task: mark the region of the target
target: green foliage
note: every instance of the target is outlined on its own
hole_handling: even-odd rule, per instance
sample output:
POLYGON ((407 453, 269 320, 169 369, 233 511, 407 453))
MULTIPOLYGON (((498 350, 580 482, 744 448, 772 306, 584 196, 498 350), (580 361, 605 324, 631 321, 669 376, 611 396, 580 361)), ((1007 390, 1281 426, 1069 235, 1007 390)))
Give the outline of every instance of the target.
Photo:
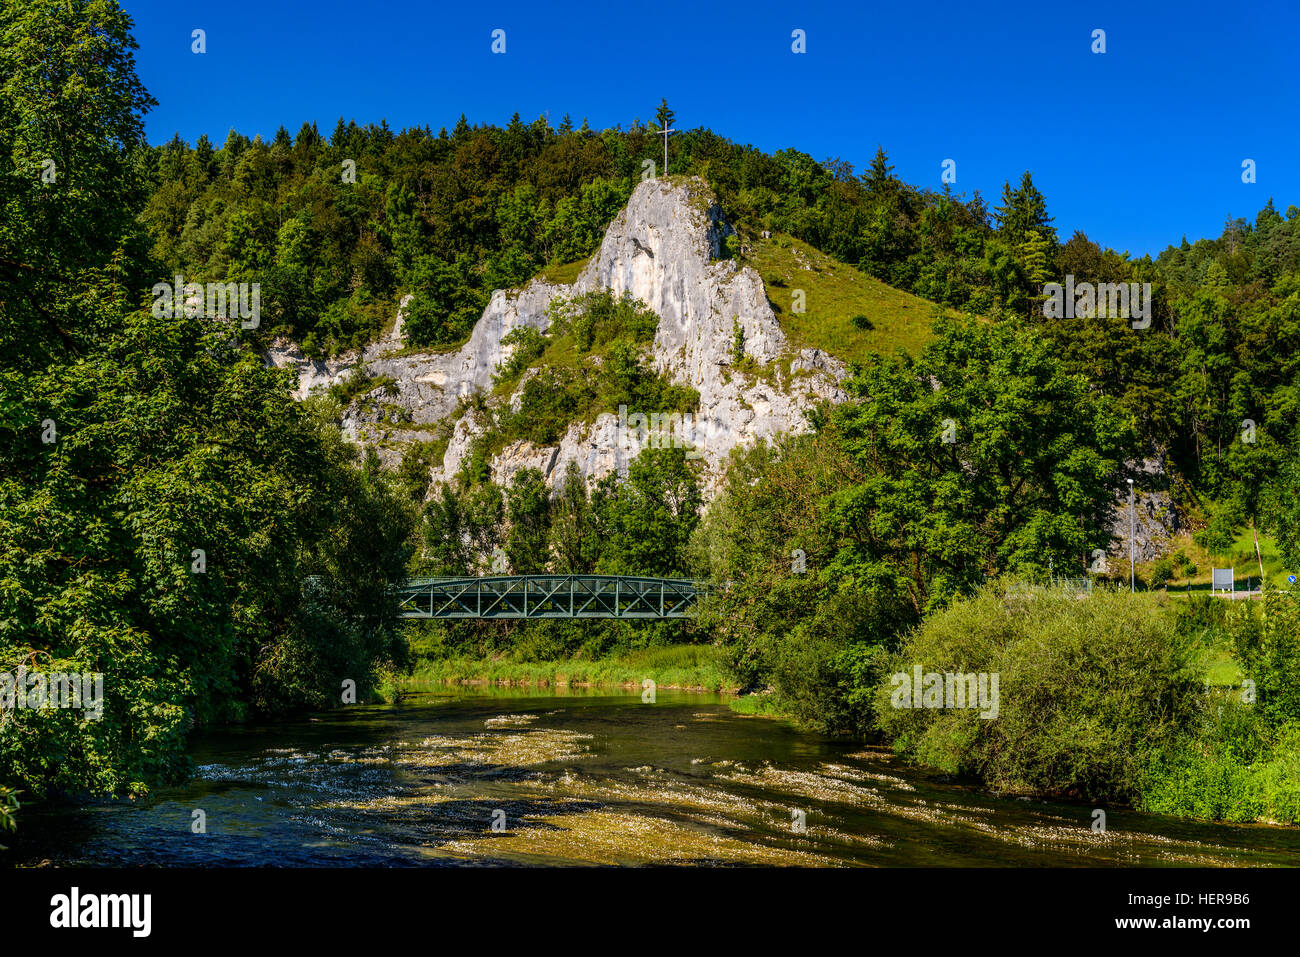
POLYGON ((595 522, 585 481, 575 462, 570 461, 553 499, 550 527, 550 547, 553 558, 553 571, 565 574, 587 573, 593 570, 599 557, 601 541, 595 522))
POLYGON ((521 326, 511 330, 501 338, 501 345, 511 347, 510 357, 501 364, 494 376, 494 384, 513 384, 544 353, 548 340, 543 333, 529 326, 521 326))
POLYGON ((626 293, 616 299, 611 293, 602 290, 585 294, 572 299, 560 299, 553 302, 549 312, 552 326, 549 332, 552 340, 570 340, 574 350, 578 355, 599 354, 615 341, 624 341, 638 345, 650 343, 656 334, 659 318, 653 311, 626 293))
POLYGON ((457 576, 474 574, 491 567, 491 554, 503 541, 501 525, 504 518, 502 490, 489 482, 461 489, 440 482, 423 512, 421 527, 423 543, 419 569, 423 574, 457 576))
POLYGON ((551 520, 551 504, 545 478, 537 469, 526 468, 516 472, 506 493, 506 521, 508 525, 505 547, 511 570, 518 574, 534 574, 544 572, 549 562, 549 536, 551 520))
POLYGON ((706 513, 691 542, 690 554, 699 573, 722 586, 701 611, 700 623, 728 647, 733 668, 745 687, 772 686, 781 711, 812 728, 863 733, 870 728, 870 706, 855 692, 875 653, 897 630, 916 619, 889 578, 846 580, 830 570, 843 539, 826 521, 825 502, 840 489, 861 477, 829 426, 814 435, 789 436, 734 452, 728 467, 724 489, 706 513))
MULTIPOLYGON (((128 21, 113 2, 77 0, 64 4, 2 8, 0 135, 6 155, 51 155, 60 173, 55 183, 10 176, 0 206, 0 265, 21 273, 0 304, 0 670, 103 674, 104 709, 98 721, 74 709, 16 709, 0 722, 1 782, 40 799, 54 793, 137 796, 186 772, 185 736, 197 724, 339 702, 340 681, 351 678, 365 696, 378 663, 396 657, 390 584, 403 573, 412 516, 373 461, 361 462, 314 406, 294 403, 285 374, 269 368, 235 325, 192 318, 161 319, 140 308, 159 269, 144 253, 135 225, 144 194, 138 179, 140 112, 148 105, 131 63, 128 21)), ((280 230, 290 247, 301 234, 294 229, 280 230)))
POLYGON ((1235 604, 1225 616, 1224 626, 1237 659, 1241 663, 1245 676, 1255 683, 1258 709, 1272 726, 1280 726, 1288 722, 1300 723, 1300 685, 1295 678, 1300 672, 1300 602, 1291 591, 1282 592, 1266 588, 1263 603, 1235 604))
POLYGON ((1237 694, 1213 696, 1193 732, 1154 755, 1143 777, 1138 807, 1145 811, 1184 817, 1238 822, 1267 821, 1288 824, 1300 824, 1300 725, 1290 724, 1274 730, 1266 724, 1259 711, 1240 701, 1237 694))
POLYGON ((874 693, 879 725, 900 753, 950 773, 974 776, 997 790, 1072 795, 1089 800, 1130 801, 1140 793, 1146 761, 1190 725, 1196 704, 1197 678, 1190 646, 1180 637, 1173 613, 1159 596, 1096 592, 1082 600, 1067 592, 1001 581, 927 619, 891 658, 874 693), (994 719, 983 718, 979 708, 915 708, 899 706, 897 672, 911 676, 917 664, 926 672, 999 675, 998 712, 994 719))
POLYGON ((1230 551, 1245 520, 1239 504, 1233 501, 1210 504, 1207 508, 1207 518, 1206 525, 1195 533, 1194 540, 1212 555, 1224 555, 1230 551))
POLYGON ((1175 576, 1173 561, 1168 556, 1161 556, 1154 564, 1148 580, 1151 588, 1161 588, 1168 584, 1175 576))
MULTIPOLYGON (((8 787, 0 785, 0 831, 8 830, 12 831, 16 829, 17 823, 16 815, 21 806, 15 791, 8 787)), ((5 850, 4 846, 0 844, 0 850, 5 850)))
POLYGON ((432 469, 442 466, 449 440, 446 436, 435 440, 409 443, 405 449, 395 475, 396 484, 413 503, 422 503, 428 492, 430 486, 432 469))
POLYGON ((745 358, 745 344, 744 331, 737 317, 733 317, 733 327, 731 353, 731 358, 733 366, 739 366, 745 358))
POLYGON ((845 542, 834 560, 841 575, 850 580, 893 580, 919 613, 975 588, 987 578, 1008 571, 1044 577, 1051 561, 1062 567, 1108 541, 1104 531, 1119 479, 1120 458, 1131 436, 1125 424, 1081 377, 1066 374, 1049 343, 1022 325, 974 323, 938 324, 939 338, 917 357, 877 358, 862 365, 847 387, 861 399, 835 409, 833 417, 849 458, 863 474, 863 480, 837 491, 828 503, 830 521, 845 542))
MULTIPOLYGON (((700 493, 695 474, 682 449, 646 449, 631 463, 626 478, 610 477, 589 494, 582 475, 572 462, 552 495, 537 469, 520 469, 505 490, 489 481, 440 484, 424 511, 422 526, 423 549, 415 567, 420 575, 460 575, 490 572, 496 548, 502 549, 510 572, 520 574, 574 574, 601 573, 658 576, 681 576, 691 564, 686 548, 698 521, 700 493)), ((505 656, 516 662, 551 662, 571 655, 588 659, 698 639, 703 632, 694 622, 683 620, 655 622, 545 620, 522 622, 431 622, 409 627, 411 652, 422 672, 430 668, 445 676, 437 662, 505 656)))
POLYGON ((690 566, 687 547, 698 520, 701 498, 698 480, 684 450, 679 448, 656 448, 646 447, 630 464, 626 480, 620 483, 611 475, 598 486, 593 497, 592 508, 603 543, 596 569, 600 573, 673 577, 682 576, 690 566))
MULTIPOLYGON (((113 313, 93 307, 106 292, 120 293, 126 277, 139 281, 140 264, 134 257, 141 243, 134 220, 145 191, 133 168, 143 142, 143 113, 155 104, 135 75, 131 20, 113 0, 73 0, 65 4, 3 4, 0 18, 0 153, 6 165, 0 197, 0 277, 3 281, 0 351, 5 371, 32 370, 90 348, 112 329, 113 313), (79 322, 65 321, 69 311, 79 312, 79 322)), ((12 379, 3 383, 6 415, 12 379)))
POLYGON ((396 394, 396 381, 390 376, 376 376, 363 366, 359 366, 351 372, 347 378, 331 386, 328 391, 329 398, 338 404, 340 408, 348 406, 359 398, 373 391, 379 390, 383 394, 396 394))
POLYGON ((1296 430, 1291 442, 1285 451, 1283 460, 1277 474, 1270 482, 1264 494, 1264 506, 1261 511, 1260 524, 1271 532, 1275 538, 1280 556, 1290 569, 1300 570, 1300 430, 1296 430))
POLYGON ((555 444, 574 422, 592 422, 600 413, 616 411, 622 404, 633 410, 691 412, 698 407, 699 395, 692 389, 675 384, 643 362, 642 347, 654 339, 659 318, 648 308, 626 295, 617 299, 607 292, 595 292, 570 300, 557 299, 550 307, 551 324, 545 334, 524 326, 511 332, 502 340, 514 348, 494 377, 498 394, 515 387, 522 380, 516 408, 502 408, 495 416, 495 426, 484 438, 484 453, 493 452, 521 438, 538 445, 555 444))

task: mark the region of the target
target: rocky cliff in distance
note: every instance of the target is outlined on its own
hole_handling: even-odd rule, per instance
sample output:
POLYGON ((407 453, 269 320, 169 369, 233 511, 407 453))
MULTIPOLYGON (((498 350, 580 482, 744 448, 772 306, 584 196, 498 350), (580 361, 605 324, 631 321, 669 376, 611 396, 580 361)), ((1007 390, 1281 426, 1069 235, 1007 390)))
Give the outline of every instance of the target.
MULTIPOLYGON (((599 290, 629 294, 648 305, 660 317, 650 356, 657 371, 700 392, 700 407, 688 433, 706 467, 705 488, 714 492, 731 449, 784 432, 807 430, 805 411, 821 401, 843 402, 843 363, 817 350, 792 351, 767 299, 761 277, 753 270, 721 256, 731 231, 702 179, 679 181, 642 181, 607 231, 600 247, 571 286, 533 280, 520 290, 496 290, 466 345, 451 353, 413 353, 401 349, 401 315, 392 333, 360 354, 329 362, 310 362, 290 343, 276 343, 269 356, 274 365, 299 367, 298 396, 343 380, 357 367, 393 381, 384 394, 365 397, 348 412, 343 426, 356 440, 371 441, 374 420, 389 416, 389 441, 428 438, 428 427, 444 421, 452 434, 441 467, 434 470, 433 481, 451 479, 476 435, 472 413, 462 415, 460 397, 490 390, 494 371, 510 352, 501 339, 522 324, 544 331, 549 323, 547 308, 556 297, 568 298, 599 290), (735 325, 743 331, 744 353, 767 373, 761 376, 730 368, 735 325)), ((520 468, 537 467, 554 483, 572 460, 590 481, 624 468, 648 438, 636 429, 621 429, 618 415, 603 414, 592 424, 574 423, 555 447, 540 447, 521 441, 505 449, 492 463, 494 480, 504 483, 520 468)), ((628 409, 629 417, 670 410, 628 409)), ((380 449, 389 462, 401 453, 380 449)))

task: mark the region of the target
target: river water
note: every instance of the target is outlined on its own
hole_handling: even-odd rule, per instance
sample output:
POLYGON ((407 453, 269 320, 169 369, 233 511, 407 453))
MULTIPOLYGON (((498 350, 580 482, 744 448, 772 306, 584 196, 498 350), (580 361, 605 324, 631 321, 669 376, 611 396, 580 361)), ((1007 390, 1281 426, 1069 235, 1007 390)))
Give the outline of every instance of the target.
POLYGON ((903 766, 886 753, 797 731, 781 721, 734 714, 722 696, 660 690, 651 705, 635 694, 606 691, 436 688, 391 706, 359 707, 295 721, 207 733, 192 742, 198 773, 186 786, 160 790, 147 802, 26 810, 0 862, 26 864, 241 866, 656 864, 865 866, 1150 865, 1300 865, 1300 828, 1192 823, 1116 810, 1107 811, 1105 833, 1093 832, 1091 806, 998 798, 903 766), (202 811, 207 833, 192 833, 195 811, 202 811))

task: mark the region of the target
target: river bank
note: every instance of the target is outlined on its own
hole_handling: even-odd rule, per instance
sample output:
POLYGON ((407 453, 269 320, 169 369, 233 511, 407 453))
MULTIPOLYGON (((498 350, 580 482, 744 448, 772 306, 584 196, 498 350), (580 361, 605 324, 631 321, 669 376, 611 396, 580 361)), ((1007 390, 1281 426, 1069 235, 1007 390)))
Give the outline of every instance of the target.
POLYGON ((380 694, 388 701, 393 693, 429 685, 448 684, 487 686, 551 688, 601 688, 648 691, 647 681, 657 689, 739 694, 740 685, 726 669, 726 650, 710 645, 670 645, 621 652, 589 660, 574 658, 556 660, 520 661, 503 655, 495 657, 455 657, 419 659, 409 675, 390 675, 381 683, 380 694))

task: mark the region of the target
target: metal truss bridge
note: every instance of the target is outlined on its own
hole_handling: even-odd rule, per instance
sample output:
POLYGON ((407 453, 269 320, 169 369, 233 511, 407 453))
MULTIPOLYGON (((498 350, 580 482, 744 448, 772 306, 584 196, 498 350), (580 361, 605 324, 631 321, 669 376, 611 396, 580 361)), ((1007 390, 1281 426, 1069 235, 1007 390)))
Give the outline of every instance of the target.
POLYGON ((693 613, 697 601, 709 592, 709 584, 695 580, 603 575, 516 575, 512 576, 423 578, 411 579, 398 589, 400 618, 481 619, 606 618, 635 619, 666 619, 686 617, 693 613))

